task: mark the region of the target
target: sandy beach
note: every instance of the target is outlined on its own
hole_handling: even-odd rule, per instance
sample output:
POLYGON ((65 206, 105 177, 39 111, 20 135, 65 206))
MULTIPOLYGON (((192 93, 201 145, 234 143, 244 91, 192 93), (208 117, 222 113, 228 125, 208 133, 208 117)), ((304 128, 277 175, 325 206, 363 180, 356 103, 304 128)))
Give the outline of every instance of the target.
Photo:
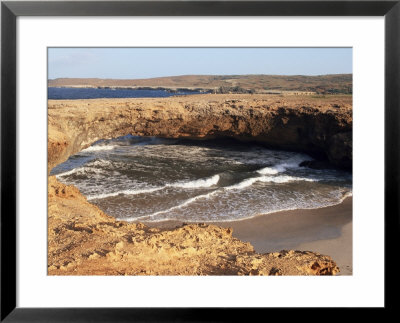
MULTIPOLYGON (((285 211, 262 215, 252 218, 239 221, 223 222, 219 222, 211 223, 219 226, 228 228, 233 228, 233 237, 240 239, 242 241, 251 243, 257 253, 261 253, 278 252, 282 250, 289 250, 312 251, 331 256, 341 270, 337 275, 352 275, 352 197, 348 197, 341 204, 317 209, 304 209, 285 211)), ((173 228, 182 224, 181 222, 173 221, 146 223, 149 227, 169 228, 173 228)))
POLYGON ((342 203, 334 206, 316 209, 284 211, 265 215, 261 215, 253 218, 240 221, 214 223, 223 227, 233 227, 233 236, 243 241, 251 243, 254 247, 256 252, 261 253, 272 252, 291 249, 305 251, 312 251, 331 256, 340 269, 339 275, 352 275, 352 196, 345 199, 342 203))

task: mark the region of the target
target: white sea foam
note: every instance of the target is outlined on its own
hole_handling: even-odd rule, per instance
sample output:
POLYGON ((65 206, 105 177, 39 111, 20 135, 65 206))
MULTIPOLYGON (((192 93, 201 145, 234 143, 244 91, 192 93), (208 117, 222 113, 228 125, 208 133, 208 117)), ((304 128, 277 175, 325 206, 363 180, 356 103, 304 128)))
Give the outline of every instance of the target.
POLYGON ((125 195, 135 195, 147 193, 151 193, 157 191, 162 190, 168 187, 181 188, 205 188, 210 187, 217 184, 220 178, 218 174, 208 178, 191 181, 185 182, 178 182, 158 187, 138 189, 134 189, 122 190, 114 192, 91 195, 87 196, 87 200, 100 199, 107 198, 124 194, 125 195))
MULTIPOLYGON (((88 173, 103 174, 104 172, 104 168, 110 167, 115 168, 115 165, 110 161, 101 159, 97 159, 93 161, 92 161, 85 165, 56 175, 57 178, 63 177, 74 174, 84 174, 88 173)), ((121 164, 123 163, 118 163, 121 164)), ((121 165, 116 165, 119 166, 121 165)))
POLYGON ((257 170, 257 173, 264 175, 271 175, 276 174, 285 170, 282 168, 283 170, 280 169, 276 166, 273 167, 266 167, 259 170, 257 170))
POLYGON ((70 175, 75 173, 83 169, 83 167, 79 167, 81 168, 76 168, 69 171, 68 171, 61 173, 57 174, 56 177, 58 180, 61 177, 70 175))
POLYGON ((281 183, 285 183, 297 181, 304 181, 313 182, 318 181, 320 180, 301 177, 298 177, 283 175, 279 176, 262 176, 250 178, 244 180, 236 184, 229 186, 225 187, 226 190, 238 189, 242 189, 252 185, 257 182, 264 182, 281 183))
POLYGON ((76 168, 66 172, 61 173, 56 175, 57 180, 58 179, 61 177, 63 177, 74 174, 85 174, 89 173, 100 174, 104 174, 104 171, 101 169, 95 167, 85 166, 83 167, 76 168))
POLYGON ((131 220, 134 221, 139 219, 152 218, 161 214, 167 213, 186 206, 200 199, 206 199, 216 194, 217 194, 218 190, 216 190, 206 194, 202 194, 189 199, 178 205, 172 207, 168 209, 159 211, 148 215, 137 217, 131 220))
POLYGON ((279 173, 284 172, 288 169, 292 169, 299 168, 299 164, 303 161, 307 160, 311 160, 305 156, 295 156, 282 163, 280 163, 274 166, 272 166, 264 167, 256 172, 262 175, 274 175, 279 173))
POLYGON ((110 193, 96 194, 87 196, 87 199, 90 200, 97 199, 101 199, 105 198, 112 197, 124 194, 125 195, 135 195, 149 193, 157 191, 162 189, 165 187, 157 187, 153 188, 144 189, 128 190, 122 190, 110 193))
POLYGON ((315 182, 319 181, 318 179, 314 179, 302 177, 289 176, 283 175, 281 176, 274 176, 276 177, 268 176, 261 176, 260 179, 261 182, 266 182, 281 183, 285 183, 297 181, 315 182))
MULTIPOLYGON (((261 214, 268 214, 285 211, 304 209, 317 209, 341 204, 345 199, 352 196, 352 191, 344 191, 339 192, 337 197, 328 201, 307 201, 301 200, 293 205, 275 205, 272 209, 260 211, 256 211, 246 215, 242 213, 240 217, 231 216, 227 219, 223 217, 211 218, 210 217, 201 219, 202 222, 227 222, 250 219, 261 214)), ((218 190, 207 194, 197 196, 184 202, 181 204, 163 211, 156 212, 152 214, 133 218, 118 218, 118 220, 131 221, 137 221, 137 220, 153 222, 161 222, 169 220, 178 220, 176 216, 164 217, 156 217, 159 215, 167 213, 183 207, 201 198, 206 198, 222 191, 218 190)), ((179 220, 187 222, 199 222, 198 218, 194 219, 186 218, 184 219, 180 218, 179 220)))
POLYGON ((348 191, 343 194, 341 200, 340 198, 340 203, 343 202, 346 198, 351 197, 353 196, 352 191, 348 191))
MULTIPOLYGON (((150 188, 120 190, 115 192, 96 194, 87 196, 87 200, 100 199, 122 195, 135 195, 155 192, 156 191, 162 190, 168 187, 181 188, 206 188, 217 184, 220 178, 218 174, 205 179, 186 182, 180 182, 169 184, 163 186, 150 188)), ((242 189, 252 185, 257 182, 262 182, 285 183, 296 181, 304 181, 313 182, 319 180, 300 177, 288 176, 260 176, 246 179, 236 184, 230 186, 224 187, 225 190, 242 189)), ((200 195, 188 200, 182 205, 173 207, 173 209, 184 206, 200 198, 209 196, 209 194, 200 195)), ((213 195, 219 191, 212 191, 213 195)), ((162 211, 163 213, 168 211, 162 211)))
POLYGON ((259 181, 260 177, 255 177, 253 178, 249 178, 242 181, 236 184, 229 186, 225 187, 224 189, 228 190, 235 189, 242 189, 249 186, 253 185, 255 182, 259 181))
POLYGON ((118 145, 94 145, 96 146, 91 146, 87 148, 82 150, 82 152, 89 152, 102 151, 113 150, 118 145))
POLYGON ((168 184, 166 185, 167 187, 186 188, 205 188, 210 187, 217 184, 219 181, 220 177, 219 175, 215 175, 204 179, 200 179, 186 182, 177 182, 172 184, 168 184))

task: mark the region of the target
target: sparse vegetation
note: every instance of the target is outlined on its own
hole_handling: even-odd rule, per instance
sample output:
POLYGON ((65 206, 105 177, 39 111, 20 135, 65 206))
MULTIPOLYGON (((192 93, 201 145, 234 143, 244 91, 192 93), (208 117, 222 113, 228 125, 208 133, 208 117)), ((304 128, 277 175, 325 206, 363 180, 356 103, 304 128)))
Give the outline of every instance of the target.
POLYGON ((251 94, 255 93, 255 90, 253 89, 245 89, 241 87, 237 86, 233 87, 220 86, 217 90, 216 89, 214 93, 223 94, 233 93, 242 94, 251 94))
POLYGON ((90 78, 86 79, 70 78, 63 78, 48 81, 48 85, 54 87, 62 86, 91 87, 140 87, 173 89, 201 89, 205 91, 220 93, 260 93, 288 91, 305 92, 312 92, 318 94, 352 94, 352 74, 335 74, 331 75, 311 76, 296 75, 292 76, 272 75, 192 75, 129 80, 123 79, 100 79, 90 78))

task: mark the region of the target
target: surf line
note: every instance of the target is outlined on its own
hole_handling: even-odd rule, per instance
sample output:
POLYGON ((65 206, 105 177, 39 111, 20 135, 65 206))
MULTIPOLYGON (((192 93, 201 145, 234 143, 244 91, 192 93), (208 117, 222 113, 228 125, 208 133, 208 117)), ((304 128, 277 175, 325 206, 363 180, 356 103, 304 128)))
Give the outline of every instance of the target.
POLYGON ((159 187, 139 189, 135 190, 123 190, 115 192, 87 196, 87 200, 100 199, 110 197, 117 196, 121 194, 130 195, 134 195, 146 193, 151 193, 157 191, 162 190, 169 187, 180 188, 207 188, 217 184, 220 179, 220 175, 215 175, 207 178, 184 182, 184 181, 168 184, 159 187))
POLYGON ((153 218, 155 216, 165 213, 173 211, 173 210, 181 208, 196 201, 197 200, 203 198, 208 198, 216 194, 221 190, 218 189, 216 190, 206 194, 196 196, 187 200, 184 202, 180 204, 165 210, 159 211, 151 214, 138 217, 131 220, 131 221, 135 221, 139 219, 149 218, 153 218))

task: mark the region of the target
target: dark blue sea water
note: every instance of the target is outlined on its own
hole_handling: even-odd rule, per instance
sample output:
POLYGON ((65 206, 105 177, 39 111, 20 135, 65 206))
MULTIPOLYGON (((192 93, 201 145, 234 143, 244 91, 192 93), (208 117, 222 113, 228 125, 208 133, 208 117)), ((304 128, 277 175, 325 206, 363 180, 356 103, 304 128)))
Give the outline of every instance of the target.
POLYGON ((195 91, 187 91, 169 92, 165 90, 147 90, 125 89, 97 88, 80 88, 48 87, 48 99, 58 100, 67 99, 86 99, 109 98, 143 98, 166 97, 181 95, 198 94, 201 92, 195 91))
POLYGON ((298 166, 303 161, 313 159, 309 156, 299 153, 273 150, 254 144, 235 142, 231 140, 218 140, 196 141, 181 139, 167 139, 151 137, 136 137, 130 135, 110 140, 101 140, 54 168, 51 173, 64 183, 76 185, 87 198, 108 214, 122 220, 155 222, 167 220, 190 222, 229 221, 242 219, 282 210, 316 208, 337 204, 352 193, 352 174, 339 170, 316 170, 298 166))

